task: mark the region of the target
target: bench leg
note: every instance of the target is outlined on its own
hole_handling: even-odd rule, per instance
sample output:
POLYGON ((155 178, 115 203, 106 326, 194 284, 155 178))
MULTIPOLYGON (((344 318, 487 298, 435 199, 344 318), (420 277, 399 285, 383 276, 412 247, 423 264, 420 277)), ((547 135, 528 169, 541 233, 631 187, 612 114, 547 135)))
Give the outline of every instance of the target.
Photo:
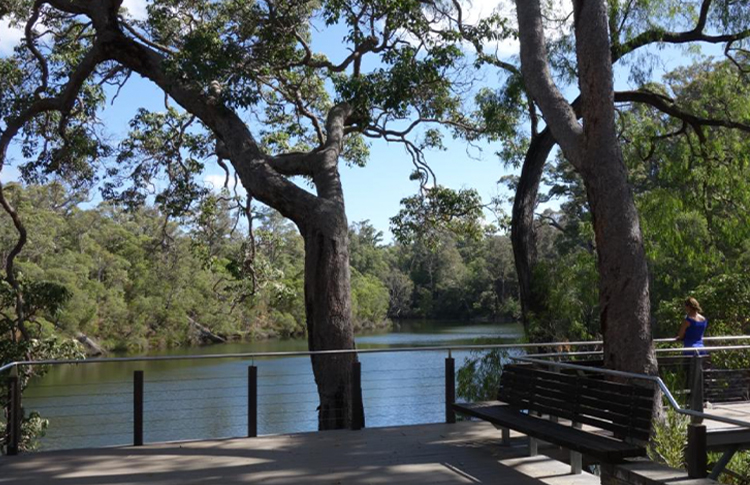
POLYGON ((504 446, 510 446, 510 429, 506 427, 498 426, 500 425, 493 424, 494 427, 502 432, 502 440, 501 444, 504 446))
POLYGON ((537 456, 538 454, 538 440, 534 438, 530 437, 529 438, 529 456, 537 456))
POLYGON ((724 470, 731 460, 734 455, 739 449, 739 445, 735 445, 731 447, 731 448, 724 452, 722 456, 719 460, 714 466, 711 472, 708 477, 709 479, 718 480, 719 476, 724 470))
POLYGON ((577 475, 582 473, 582 454, 574 451, 570 451, 570 456, 571 474, 577 475))

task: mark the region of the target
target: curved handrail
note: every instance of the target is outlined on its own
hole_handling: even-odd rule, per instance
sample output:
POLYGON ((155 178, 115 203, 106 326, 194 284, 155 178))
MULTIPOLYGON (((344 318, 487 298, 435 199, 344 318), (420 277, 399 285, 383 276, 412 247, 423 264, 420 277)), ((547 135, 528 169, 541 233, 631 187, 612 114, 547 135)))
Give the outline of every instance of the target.
POLYGON ((511 356, 511 359, 548 366, 581 371, 598 373, 618 377, 650 381, 656 383, 663 393, 672 407, 677 413, 708 420, 726 423, 745 428, 750 428, 750 422, 710 414, 689 409, 684 409, 679 405, 666 385, 660 377, 586 366, 544 360, 526 357, 517 357, 511 356))
MULTIPOLYGON (((709 353, 718 351, 741 350, 750 350, 750 345, 729 345, 725 346, 691 347, 663 348, 655 349, 655 353, 696 353, 705 352, 709 353)), ((540 358, 582 356, 586 356, 599 355, 603 354, 603 350, 598 350, 594 351, 570 352, 535 354, 528 355, 525 357, 536 357, 540 358)))

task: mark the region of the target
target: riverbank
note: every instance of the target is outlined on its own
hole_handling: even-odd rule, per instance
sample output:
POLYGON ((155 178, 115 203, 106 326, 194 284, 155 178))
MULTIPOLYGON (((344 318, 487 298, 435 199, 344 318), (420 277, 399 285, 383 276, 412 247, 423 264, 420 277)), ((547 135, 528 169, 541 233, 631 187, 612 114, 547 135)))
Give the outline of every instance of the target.
MULTIPOLYGON (((99 355, 98 350, 117 355, 140 355, 167 352, 171 350, 222 346, 227 345, 250 345, 261 342, 290 341, 307 341, 304 332, 288 332, 280 331, 276 328, 257 325, 250 327, 247 331, 228 334, 215 333, 205 326, 194 324, 192 332, 183 340, 168 340, 156 338, 138 342, 139 344, 120 342, 109 340, 100 340, 94 336, 79 334, 76 338, 80 342, 82 336, 89 340, 89 344, 83 343, 90 349, 89 356, 99 355)), ((411 319, 396 320, 386 319, 377 323, 365 321, 355 322, 354 330, 357 337, 395 332, 413 332, 420 333, 438 331, 445 327, 455 327, 498 326, 512 328, 521 325, 514 321, 489 322, 481 319, 458 322, 450 319, 441 320, 411 319)))
MULTIPOLYGON (((199 347, 233 343, 249 343, 261 341, 297 339, 303 339, 307 337, 304 331, 294 331, 276 326, 265 326, 261 324, 253 324, 246 330, 241 332, 227 333, 215 332, 210 328, 191 319, 182 338, 168 338, 156 335, 135 341, 129 340, 102 339, 95 335, 76 334, 74 339, 81 343, 87 355, 93 357, 109 353, 117 354, 138 353, 192 347, 199 347)), ((394 322, 388 318, 379 322, 363 321, 354 321, 354 334, 381 333, 391 331, 394 327, 394 322)))

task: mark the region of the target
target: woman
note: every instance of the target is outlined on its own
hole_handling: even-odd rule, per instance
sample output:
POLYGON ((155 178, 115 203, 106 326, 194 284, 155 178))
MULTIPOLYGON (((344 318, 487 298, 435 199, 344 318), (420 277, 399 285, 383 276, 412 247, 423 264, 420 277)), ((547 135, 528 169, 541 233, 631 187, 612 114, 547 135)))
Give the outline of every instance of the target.
MULTIPOLYGON (((685 307, 687 314, 680 328, 676 340, 682 340, 685 348, 689 348, 704 347, 703 338, 708 322, 708 320, 701 314, 702 310, 698 302, 695 298, 690 297, 685 302, 685 307)), ((692 355, 692 353, 686 353, 686 355, 692 355)))

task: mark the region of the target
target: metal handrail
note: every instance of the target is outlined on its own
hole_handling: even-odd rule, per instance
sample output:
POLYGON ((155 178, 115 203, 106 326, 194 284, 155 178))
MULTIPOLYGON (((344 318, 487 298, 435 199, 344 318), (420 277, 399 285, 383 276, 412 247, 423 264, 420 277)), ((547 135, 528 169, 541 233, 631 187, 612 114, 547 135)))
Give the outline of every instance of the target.
MULTIPOLYGON (((113 357, 108 358, 47 360, 29 361, 16 361, 0 366, 0 373, 13 368, 24 365, 50 365, 137 362, 158 361, 244 358, 291 357, 321 355, 337 355, 398 352, 435 351, 446 352, 468 350, 502 349, 548 347, 571 347, 597 345, 603 345, 603 340, 590 341, 556 342, 500 344, 468 345, 412 347, 395 347, 372 349, 348 349, 313 351, 256 352, 216 354, 173 355, 167 356, 113 357)), ((704 340, 750 340, 750 335, 743 335, 739 336, 725 336, 705 337, 704 340)), ((664 338, 660 339, 654 339, 654 343, 665 343, 676 342, 677 338, 664 338)), ((563 355, 576 355, 576 353, 566 353, 563 355)), ((723 348, 730 351, 730 345, 723 348)), ((543 354, 550 357, 556 354, 543 354)))
MULTIPOLYGON (((655 349, 655 353, 692 353, 708 352, 736 350, 746 350, 750 349, 750 345, 729 345, 725 346, 691 347, 662 348, 660 349, 655 349)), ((541 358, 579 356, 586 356, 599 355, 603 354, 603 350, 599 350, 595 351, 571 352, 536 354, 527 355, 526 357, 537 357, 541 358)))
POLYGON ((487 344, 440 346, 408 347, 396 347, 365 349, 345 349, 314 351, 249 352, 245 353, 207 354, 183 355, 155 356, 121 357, 82 359, 41 360, 35 361, 18 361, 9 363, 0 367, 0 373, 11 368, 23 365, 46 365, 79 364, 122 362, 133 362, 206 359, 239 358, 290 357, 321 355, 338 355, 400 352, 449 351, 496 349, 547 347, 566 345, 596 345, 602 343, 599 341, 582 341, 576 342, 523 343, 503 344, 487 344))
POLYGON ((591 372, 618 377, 650 381, 656 383, 667 398, 669 403, 677 413, 708 420, 726 423, 741 427, 750 429, 750 422, 710 414, 689 409, 684 409, 679 405, 666 385, 660 377, 601 368, 595 368, 573 364, 542 360, 534 358, 524 357, 518 357, 510 356, 512 360, 527 362, 542 365, 587 372, 591 372))

